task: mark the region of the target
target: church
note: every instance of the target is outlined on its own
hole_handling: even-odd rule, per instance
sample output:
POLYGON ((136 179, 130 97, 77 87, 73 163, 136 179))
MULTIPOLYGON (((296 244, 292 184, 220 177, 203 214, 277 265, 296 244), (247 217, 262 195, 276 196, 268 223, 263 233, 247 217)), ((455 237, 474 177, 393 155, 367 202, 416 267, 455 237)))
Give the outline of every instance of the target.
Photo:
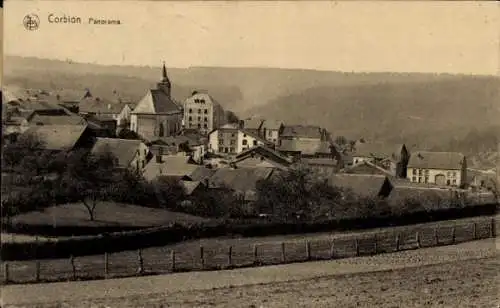
POLYGON ((163 63, 162 74, 162 80, 157 85, 157 89, 150 89, 145 95, 137 104, 135 108, 131 113, 130 122, 130 129, 146 140, 151 141, 162 137, 166 137, 174 135, 180 131, 183 115, 182 106, 178 105, 171 97, 171 83, 168 77, 165 65, 163 63))

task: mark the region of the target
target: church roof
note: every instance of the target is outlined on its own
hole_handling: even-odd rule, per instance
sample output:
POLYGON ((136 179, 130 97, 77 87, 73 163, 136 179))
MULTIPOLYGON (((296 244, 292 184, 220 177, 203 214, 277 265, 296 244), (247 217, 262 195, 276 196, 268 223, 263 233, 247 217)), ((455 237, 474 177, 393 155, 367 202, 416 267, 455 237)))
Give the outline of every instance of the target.
POLYGON ((181 112, 180 108, 166 93, 159 89, 150 89, 146 94, 139 102, 135 108, 132 112, 134 114, 167 114, 181 112))

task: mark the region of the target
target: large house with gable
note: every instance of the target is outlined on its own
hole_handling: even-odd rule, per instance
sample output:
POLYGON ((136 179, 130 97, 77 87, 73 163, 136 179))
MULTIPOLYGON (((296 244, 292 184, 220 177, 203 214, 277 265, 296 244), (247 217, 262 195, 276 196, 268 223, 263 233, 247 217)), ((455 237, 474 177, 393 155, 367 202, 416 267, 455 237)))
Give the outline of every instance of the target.
POLYGON ((417 151, 410 156, 407 168, 407 179, 412 182, 417 183, 425 183, 434 184, 440 186, 450 186, 461 187, 465 185, 467 178, 467 161, 464 154, 453 152, 441 152, 417 151))
POLYGON ((168 77, 165 65, 163 65, 162 76, 162 80, 157 85, 157 89, 150 89, 143 98, 139 101, 134 109, 130 114, 130 130, 136 132, 138 135, 147 140, 153 140, 159 137, 166 137, 174 135, 180 131, 183 115, 182 107, 173 100, 171 96, 171 83, 168 77))
POLYGON ((354 147, 355 147, 354 153, 352 155, 352 165, 354 166, 363 163, 365 161, 383 168, 389 171, 394 176, 404 178, 406 177, 406 169, 410 155, 409 151, 405 144, 396 144, 396 145, 379 142, 357 142, 354 147))

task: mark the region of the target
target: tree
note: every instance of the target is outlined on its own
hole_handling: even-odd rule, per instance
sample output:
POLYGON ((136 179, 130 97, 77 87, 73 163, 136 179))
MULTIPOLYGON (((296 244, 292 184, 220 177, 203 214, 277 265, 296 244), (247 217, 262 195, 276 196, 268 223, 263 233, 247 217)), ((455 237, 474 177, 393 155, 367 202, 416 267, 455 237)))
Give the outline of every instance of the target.
POLYGON ((239 123, 240 120, 234 112, 228 110, 227 112, 226 110, 226 119, 228 123, 233 124, 239 123))
POLYGON ((155 190, 158 202, 161 207, 166 208, 173 210, 177 210, 180 205, 180 201, 182 201, 185 197, 185 190, 178 180, 169 178, 159 178, 153 183, 155 190))
POLYGON ((105 151, 97 156, 84 151, 78 151, 69 157, 66 171, 60 179, 60 187, 64 190, 66 195, 72 195, 83 203, 89 215, 91 221, 95 220, 95 210, 99 200, 111 199, 118 192, 123 191, 122 179, 125 171, 117 168, 117 160, 110 151, 105 151))
MULTIPOLYGON (((43 151, 45 147, 44 143, 37 135, 33 134, 23 134, 25 135, 20 135, 17 141, 4 147, 2 153, 2 168, 7 169, 13 170, 15 168, 20 166, 24 161, 30 164, 34 162, 39 158, 43 151)), ((38 169, 38 163, 34 166, 38 169)), ((33 165, 29 166, 33 168, 33 165)))
POLYGON ((335 143, 341 146, 343 146, 349 143, 348 142, 348 141, 346 137, 342 136, 337 136, 335 139, 335 143))
POLYGON ((140 136, 134 131, 133 131, 128 128, 122 128, 118 134, 117 138, 122 139, 141 140, 140 136))

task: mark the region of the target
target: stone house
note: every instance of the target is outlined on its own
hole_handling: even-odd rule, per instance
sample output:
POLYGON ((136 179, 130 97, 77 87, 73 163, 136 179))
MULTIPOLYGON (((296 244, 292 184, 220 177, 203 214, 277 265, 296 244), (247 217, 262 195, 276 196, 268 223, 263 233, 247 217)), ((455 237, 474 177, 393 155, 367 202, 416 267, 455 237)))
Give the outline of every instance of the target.
POLYGON ((467 162, 466 158, 463 154, 454 152, 439 152, 417 151, 412 153, 409 160, 407 170, 407 179, 412 182, 419 183, 428 183, 440 186, 449 186, 462 187, 466 184, 467 176, 467 162))

